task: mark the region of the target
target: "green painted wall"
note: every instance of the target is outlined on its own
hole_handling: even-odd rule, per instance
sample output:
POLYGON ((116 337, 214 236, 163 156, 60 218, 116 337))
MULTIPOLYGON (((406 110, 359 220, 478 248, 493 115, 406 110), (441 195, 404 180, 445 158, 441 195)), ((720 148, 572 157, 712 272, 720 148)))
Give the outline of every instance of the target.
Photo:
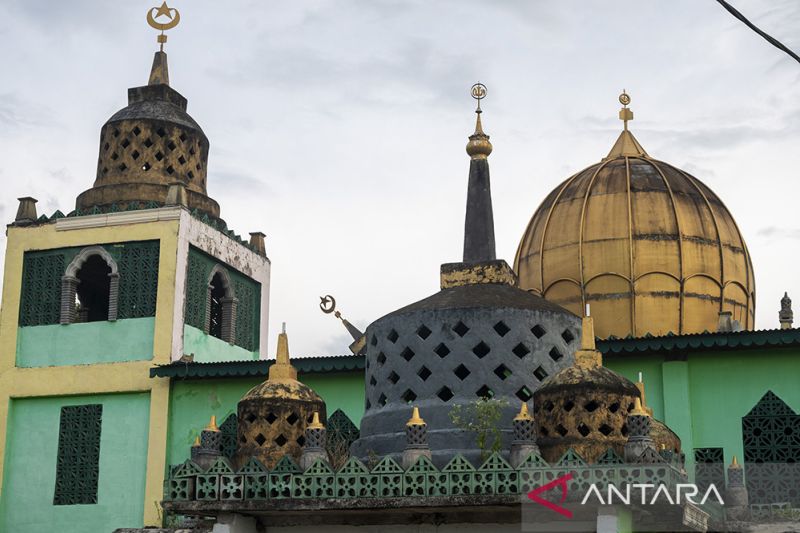
POLYGON ((257 350, 252 352, 241 347, 224 341, 216 337, 205 333, 201 330, 187 324, 184 324, 184 348, 183 350, 185 354, 194 354, 194 361, 203 362, 235 361, 240 360, 257 360, 259 355, 257 350))
POLYGON ((691 357, 689 367, 689 388, 692 401, 692 425, 695 447, 718 447, 724 445, 726 463, 730 462, 734 454, 741 461, 743 456, 742 449, 741 418, 747 414, 769 389, 797 412, 800 412, 800 352, 793 350, 773 350, 712 353, 691 357))
MULTIPOLYGON (((185 461, 189 456, 191 446, 199 432, 208 422, 211 415, 216 415, 218 423, 222 423, 228 415, 236 412, 238 401, 253 387, 263 380, 259 378, 245 379, 233 379, 177 380, 173 381, 170 397, 170 414, 169 419, 167 463, 172 465, 185 461)), ((362 371, 327 374, 301 374, 300 379, 319 393, 326 403, 328 414, 340 408, 347 414, 356 425, 360 424, 364 408, 364 384, 362 371)))
POLYGON ((629 354, 606 357, 604 363, 610 368, 635 381, 639 371, 643 372, 648 405, 653 408, 655 417, 663 421, 680 436, 687 461, 687 471, 693 475, 693 449, 699 448, 723 447, 726 465, 736 455, 741 463, 743 456, 741 420, 756 404, 769 389, 796 411, 800 413, 800 350, 783 348, 775 349, 733 350, 697 353, 687 353, 681 361, 665 361, 662 354, 649 355, 629 354))
POLYGON ((664 412, 662 374, 662 361, 659 359, 645 359, 640 357, 632 358, 625 357, 614 359, 604 361, 605 366, 634 382, 638 381, 638 377, 640 372, 642 373, 642 378, 645 385, 645 393, 647 406, 652 408, 654 416, 659 420, 663 420, 664 412))
POLYGON ((18 328, 16 365, 20 367, 58 366, 131 361, 152 359, 155 317, 146 317, 113 321, 79 323, 64 325, 59 324, 22 327, 18 328))
POLYGON ((109 532, 119 527, 141 527, 143 523, 143 509, 149 416, 149 397, 147 393, 130 394, 22 399, 12 400, 10 406, 3 491, 0 501, 0 531, 11 533, 68 533, 109 532), (60 408, 64 405, 79 405, 89 403, 103 403, 98 494, 98 504, 58 506, 53 505, 59 430, 60 408))

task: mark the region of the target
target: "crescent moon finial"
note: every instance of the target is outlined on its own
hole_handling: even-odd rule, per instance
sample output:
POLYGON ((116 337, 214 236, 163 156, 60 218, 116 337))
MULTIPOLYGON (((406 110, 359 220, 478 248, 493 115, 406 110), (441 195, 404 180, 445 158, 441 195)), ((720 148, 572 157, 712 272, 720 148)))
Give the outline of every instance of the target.
POLYGON ((163 51, 163 47, 167 40, 167 36, 163 32, 177 26, 180 21, 180 14, 177 9, 169 7, 165 1, 158 7, 154 7, 148 10, 146 19, 148 24, 153 28, 162 32, 157 36, 157 41, 160 45, 160 51, 163 51))
POLYGON ((319 306, 323 313, 328 314, 333 313, 336 309, 336 302, 334 297, 330 295, 326 295, 321 297, 320 298, 320 302, 319 306))

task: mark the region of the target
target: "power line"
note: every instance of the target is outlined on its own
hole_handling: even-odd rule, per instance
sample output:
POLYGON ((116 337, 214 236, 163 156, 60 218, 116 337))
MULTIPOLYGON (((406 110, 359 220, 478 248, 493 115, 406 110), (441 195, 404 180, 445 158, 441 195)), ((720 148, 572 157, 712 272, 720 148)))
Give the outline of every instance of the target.
POLYGON ((748 19, 740 12, 724 0, 717 0, 718 3, 723 6, 726 10, 772 45, 787 54, 795 60, 800 63, 800 57, 795 53, 779 41, 760 29, 748 19))

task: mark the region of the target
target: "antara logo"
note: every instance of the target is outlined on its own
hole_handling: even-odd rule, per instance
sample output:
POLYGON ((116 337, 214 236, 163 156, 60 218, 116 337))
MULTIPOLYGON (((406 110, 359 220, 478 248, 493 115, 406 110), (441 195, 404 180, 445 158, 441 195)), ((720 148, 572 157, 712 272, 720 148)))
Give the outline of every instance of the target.
MULTIPOLYGON (((725 504, 715 484, 710 484, 703 494, 702 498, 696 499, 701 492, 699 487, 694 484, 677 484, 673 493, 664 484, 633 483, 625 485, 622 489, 613 484, 607 484, 605 496, 596 484, 591 484, 581 501, 581 506, 590 503, 596 503, 602 505, 622 504, 629 505, 633 502, 641 505, 652 505, 668 503, 674 505, 681 505, 688 503, 703 505, 710 499, 716 500, 721 506, 725 504)), ((568 473, 527 493, 529 499, 543 506, 568 518, 572 518, 573 513, 560 505, 544 499, 541 494, 559 487, 561 492, 559 500, 562 505, 566 501, 568 493, 568 483, 573 477, 573 473, 568 473)))
POLYGON ((604 505, 621 504, 630 505, 632 500, 632 493, 638 491, 640 497, 633 500, 636 504, 647 505, 652 505, 668 503, 672 505, 682 505, 688 503, 704 505, 712 496, 720 505, 724 505, 723 499, 714 484, 710 484, 699 501, 695 499, 700 493, 699 487, 694 484, 676 484, 673 496, 666 485, 660 484, 635 483, 625 485, 624 492, 619 490, 615 485, 609 484, 606 488, 607 492, 605 500, 601 492, 594 483, 590 486, 581 503, 586 504, 593 495, 599 504, 604 505))

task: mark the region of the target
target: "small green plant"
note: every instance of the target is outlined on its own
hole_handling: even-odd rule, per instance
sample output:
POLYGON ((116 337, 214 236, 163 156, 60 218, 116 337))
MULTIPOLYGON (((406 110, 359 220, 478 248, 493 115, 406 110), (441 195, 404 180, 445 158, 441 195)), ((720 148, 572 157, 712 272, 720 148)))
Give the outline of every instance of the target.
POLYGON ((502 433, 499 428, 499 424, 504 408, 508 406, 508 402, 504 399, 496 399, 483 397, 468 404, 459 404, 454 406, 449 413, 450 420, 455 426, 463 430, 475 432, 478 447, 481 452, 481 459, 485 460, 493 453, 500 450, 502 433))

